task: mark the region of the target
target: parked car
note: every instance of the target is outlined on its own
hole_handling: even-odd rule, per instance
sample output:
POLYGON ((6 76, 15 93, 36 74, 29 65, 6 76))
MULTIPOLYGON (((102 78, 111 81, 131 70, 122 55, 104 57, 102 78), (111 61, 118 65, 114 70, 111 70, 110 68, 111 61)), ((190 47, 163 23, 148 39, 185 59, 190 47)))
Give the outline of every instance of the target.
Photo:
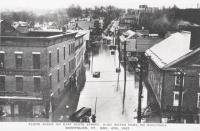
POLYGON ((118 73, 122 71, 121 70, 120 68, 116 68, 116 72, 118 73))
POLYGON ((84 107, 80 109, 72 114, 69 118, 72 122, 90 122, 91 112, 91 108, 84 107))
POLYGON ((100 72, 94 72, 93 75, 93 77, 98 78, 100 77, 100 72))
POLYGON ((114 55, 115 54, 115 50, 111 50, 111 55, 114 55))

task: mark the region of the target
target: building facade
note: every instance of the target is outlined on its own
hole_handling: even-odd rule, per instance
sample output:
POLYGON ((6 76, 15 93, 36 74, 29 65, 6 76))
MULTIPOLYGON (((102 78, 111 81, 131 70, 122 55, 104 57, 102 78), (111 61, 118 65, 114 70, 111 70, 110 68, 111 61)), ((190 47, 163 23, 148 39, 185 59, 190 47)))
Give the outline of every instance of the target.
POLYGON ((53 102, 54 98, 59 98, 65 90, 70 85, 66 85, 72 78, 75 73, 76 68, 75 47, 75 37, 76 33, 49 32, 30 32, 23 36, 1 36, 0 51, 0 96, 1 106, 8 116, 14 116, 23 115, 32 116, 40 114, 46 114, 47 117, 49 112, 53 111, 52 110, 53 102))
POLYGON ((193 37, 194 33, 193 32, 178 32, 173 34, 169 37, 146 51, 146 55, 150 57, 147 80, 149 87, 150 93, 153 94, 154 100, 150 101, 153 103, 157 103, 160 107, 161 119, 167 119, 167 121, 173 121, 178 122, 179 114, 178 110, 179 108, 179 97, 181 85, 181 81, 180 77, 177 73, 177 69, 181 69, 184 73, 182 89, 183 90, 181 106, 181 122, 190 123, 199 123, 200 106, 199 105, 200 100, 199 96, 200 92, 200 76, 199 78, 200 68, 199 64, 200 51, 199 46, 192 46, 195 45, 199 45, 199 41, 194 43, 193 39, 198 39, 193 37))

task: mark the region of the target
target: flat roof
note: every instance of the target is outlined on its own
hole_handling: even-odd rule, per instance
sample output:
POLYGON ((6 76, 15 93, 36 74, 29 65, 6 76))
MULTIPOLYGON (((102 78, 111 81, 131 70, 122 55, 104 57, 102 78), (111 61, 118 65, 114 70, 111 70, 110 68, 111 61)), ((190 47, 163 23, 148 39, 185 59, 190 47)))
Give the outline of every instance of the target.
POLYGON ((60 31, 56 32, 41 31, 30 31, 30 32, 22 34, 23 35, 13 36, 0 36, 0 37, 5 38, 38 38, 36 39, 40 38, 44 39, 45 38, 54 38, 62 36, 73 35, 77 34, 76 33, 76 32, 71 33, 73 32, 68 33, 70 32, 68 32, 64 33, 60 31))
POLYGON ((62 41, 66 41, 66 40, 75 38, 75 35, 78 33, 70 33, 64 32, 66 33, 60 32, 45 32, 37 31, 35 32, 25 33, 23 34, 27 34, 26 35, 12 36, 0 36, 0 41, 1 41, 0 45, 3 46, 16 46, 31 47, 36 47, 34 46, 41 47, 45 47, 50 46, 54 44, 56 44, 62 41), (56 41, 54 42, 49 42, 51 41, 56 41), (60 41, 57 41, 58 40, 60 41))

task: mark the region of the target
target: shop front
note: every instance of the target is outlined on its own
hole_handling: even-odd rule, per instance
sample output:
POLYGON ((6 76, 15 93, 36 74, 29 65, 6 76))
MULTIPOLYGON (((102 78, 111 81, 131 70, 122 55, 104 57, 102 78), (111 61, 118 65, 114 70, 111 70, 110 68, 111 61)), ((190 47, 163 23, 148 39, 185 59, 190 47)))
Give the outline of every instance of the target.
POLYGON ((2 110, 2 111, 5 115, 6 116, 11 117, 24 116, 29 117, 33 117, 39 115, 44 114, 43 112, 44 107, 43 105, 42 98, 30 97, 12 96, 0 96, 0 106, 2 110))

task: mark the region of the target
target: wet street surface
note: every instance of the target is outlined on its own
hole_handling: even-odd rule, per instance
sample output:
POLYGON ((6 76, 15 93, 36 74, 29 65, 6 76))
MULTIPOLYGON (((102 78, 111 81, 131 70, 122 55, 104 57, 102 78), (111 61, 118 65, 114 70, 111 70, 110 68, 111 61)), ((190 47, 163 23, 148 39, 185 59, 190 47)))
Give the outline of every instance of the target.
MULTIPOLYGON (((127 72, 126 94, 125 105, 125 111, 122 115, 122 103, 124 84, 124 70, 121 64, 121 71, 119 75, 119 85, 117 81, 118 79, 118 73, 116 73, 116 69, 119 65, 118 54, 117 49, 114 55, 111 55, 111 51, 109 49, 108 45, 98 44, 97 46, 93 47, 92 52, 88 53, 90 54, 89 60, 90 58, 90 64, 86 64, 86 77, 87 75, 86 83, 84 88, 80 94, 80 97, 77 110, 83 107, 88 107, 92 108, 92 114, 95 110, 95 101, 97 98, 96 111, 96 121, 99 122, 136 122, 137 120, 133 118, 136 117, 137 113, 138 91, 138 82, 135 82, 135 77, 134 73, 127 72), (95 78, 91 75, 96 71, 100 72, 100 78, 95 78)), ((144 95, 142 106, 145 107, 146 105, 146 91, 144 88, 143 97, 144 95)))

